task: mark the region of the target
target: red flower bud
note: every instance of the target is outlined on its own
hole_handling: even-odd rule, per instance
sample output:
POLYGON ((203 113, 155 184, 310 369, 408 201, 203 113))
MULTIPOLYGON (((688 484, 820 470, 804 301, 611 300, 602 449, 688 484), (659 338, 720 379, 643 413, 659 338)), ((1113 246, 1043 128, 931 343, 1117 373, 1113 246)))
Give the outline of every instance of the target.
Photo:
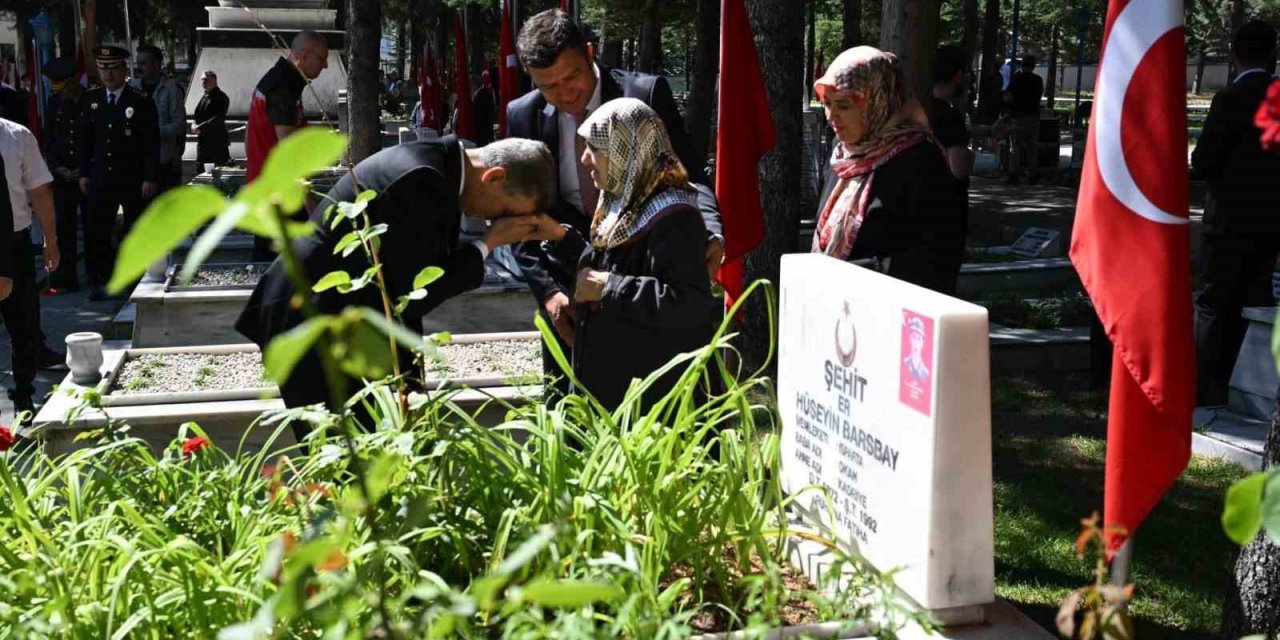
POLYGON ((14 433, 6 425, 0 425, 0 453, 9 450, 14 444, 16 440, 14 433))
POLYGON ((182 448, 183 457, 191 457, 196 452, 207 447, 211 444, 207 438, 200 436, 195 436, 184 441, 182 448))
POLYGON ((1280 151, 1280 79, 1270 85, 1267 92, 1266 97, 1260 105, 1255 117, 1255 125, 1262 131, 1261 138, 1261 144, 1264 149, 1270 151, 1280 151))

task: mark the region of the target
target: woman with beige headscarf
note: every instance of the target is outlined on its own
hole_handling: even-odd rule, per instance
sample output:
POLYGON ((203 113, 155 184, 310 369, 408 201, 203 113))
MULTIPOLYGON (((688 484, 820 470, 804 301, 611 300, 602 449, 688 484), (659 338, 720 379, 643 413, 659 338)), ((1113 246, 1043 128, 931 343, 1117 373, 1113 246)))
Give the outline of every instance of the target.
MULTIPOLYGON (((644 378, 679 354, 705 346, 713 334, 720 305, 712 297, 704 258, 706 234, 697 199, 658 114, 640 100, 622 97, 603 104, 577 130, 587 143, 582 162, 590 171, 601 196, 586 239, 567 227, 556 248, 560 261, 579 257, 580 270, 572 296, 577 306, 573 351, 574 376, 606 407, 615 408, 623 399, 632 378, 644 378)), ((648 402, 668 392, 680 372, 675 372, 644 394, 648 402)))
POLYGON ((838 139, 826 174, 812 250, 884 272, 893 277, 945 293, 954 293, 964 229, 962 205, 942 150, 933 137, 917 104, 904 98, 902 76, 894 55, 867 46, 851 48, 840 54, 813 87, 838 139))

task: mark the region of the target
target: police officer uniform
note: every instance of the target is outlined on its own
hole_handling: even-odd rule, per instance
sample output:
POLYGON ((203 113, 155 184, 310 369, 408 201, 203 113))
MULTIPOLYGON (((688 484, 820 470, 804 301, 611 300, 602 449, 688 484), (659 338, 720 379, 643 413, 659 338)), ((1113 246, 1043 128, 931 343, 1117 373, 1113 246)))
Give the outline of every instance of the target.
POLYGON ((71 58, 63 57, 50 62, 45 68, 45 75, 55 84, 55 90, 48 103, 44 128, 46 161, 54 177, 54 193, 61 264, 52 275, 50 284, 56 289, 74 291, 80 289, 77 270, 78 254, 78 231, 83 217, 82 208, 85 198, 78 184, 79 170, 76 135, 78 122, 85 103, 85 89, 74 89, 70 97, 61 90, 61 85, 70 81, 72 87, 79 88, 74 79, 76 64, 71 58))
MULTIPOLYGON (((144 183, 156 183, 159 157, 158 122, 154 101, 126 83, 114 91, 106 86, 89 91, 85 97, 77 134, 80 178, 87 179, 89 214, 87 219, 86 272, 89 285, 95 289, 91 299, 104 297, 100 289, 109 279, 114 266, 118 241, 115 235, 116 213, 123 207, 124 224, 121 236, 125 235, 143 211, 142 187, 144 183)), ((104 69, 125 64, 127 53, 122 47, 105 46, 96 48, 97 64, 104 69)))

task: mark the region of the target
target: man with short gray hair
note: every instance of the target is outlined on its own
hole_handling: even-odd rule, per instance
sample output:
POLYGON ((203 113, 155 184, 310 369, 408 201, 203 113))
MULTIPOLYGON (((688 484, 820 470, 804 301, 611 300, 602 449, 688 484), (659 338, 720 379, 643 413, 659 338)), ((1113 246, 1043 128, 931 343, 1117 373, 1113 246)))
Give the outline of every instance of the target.
MULTIPOLYGON (((293 243, 312 283, 331 271, 343 271, 356 277, 371 266, 362 251, 336 256, 333 248, 351 228, 343 222, 335 229, 323 218, 337 203, 354 201, 359 193, 369 189, 378 193, 366 210, 372 224, 388 224, 388 231, 380 236, 382 274, 392 301, 411 293, 415 275, 428 266, 442 267, 444 275, 429 286, 427 297, 411 302, 400 315, 400 321, 415 332, 420 331, 422 317, 445 300, 480 286, 484 277, 484 262, 493 249, 527 240, 544 239, 536 231, 552 198, 556 168, 549 149, 539 141, 508 139, 480 148, 467 149, 452 135, 440 139, 407 143, 387 148, 360 162, 332 188, 312 214, 317 231, 293 243), (469 242, 460 242, 460 213, 490 221, 483 238, 469 242)), ((303 317, 292 300, 298 294, 278 258, 263 276, 236 324, 237 331, 265 349, 272 338, 302 323, 303 317)), ((327 401, 318 356, 312 352, 280 390, 287 406, 296 407, 327 401)), ((382 309, 381 294, 372 286, 343 295, 335 290, 302 293, 311 296, 321 313, 335 313, 348 305, 382 309)), ((412 371, 411 357, 402 370, 412 371)), ((360 388, 356 380, 348 388, 360 388)))

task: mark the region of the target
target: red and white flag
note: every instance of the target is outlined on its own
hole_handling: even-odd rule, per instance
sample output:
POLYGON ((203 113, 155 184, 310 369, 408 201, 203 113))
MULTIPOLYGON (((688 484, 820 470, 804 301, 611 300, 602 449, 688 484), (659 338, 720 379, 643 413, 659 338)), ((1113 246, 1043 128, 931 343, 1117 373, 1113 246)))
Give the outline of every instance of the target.
POLYGON ((716 143, 715 192, 721 211, 725 249, 724 261, 717 274, 717 279, 726 291, 726 306, 731 306, 744 291, 744 257, 764 239, 764 216, 760 198, 758 164, 763 155, 774 146, 776 136, 751 27, 743 0, 722 0, 720 44, 719 120, 716 143))
POLYGON ((502 24, 500 34, 498 97, 499 136, 505 138, 507 123, 507 104, 518 97, 520 85, 520 69, 518 64, 514 33, 510 8, 510 0, 503 0, 502 17, 502 24))
POLYGON ((454 134, 461 139, 474 140, 476 132, 474 117, 473 97, 471 91, 468 72, 466 35, 462 21, 462 16, 459 11, 455 16, 455 73, 454 77, 456 97, 454 117, 454 134))
POLYGON ((437 66, 432 53, 431 46, 428 44, 423 46, 423 53, 419 66, 419 76, 418 80, 422 115, 422 126, 439 131, 443 129, 443 92, 437 74, 437 66))
POLYGON ((1185 91, 1185 38, 1182 0, 1110 0, 1070 254, 1114 347, 1106 458, 1105 523, 1126 530, 1108 540, 1113 553, 1138 526, 1185 469, 1189 457, 1195 393, 1195 361, 1192 324, 1185 91))

